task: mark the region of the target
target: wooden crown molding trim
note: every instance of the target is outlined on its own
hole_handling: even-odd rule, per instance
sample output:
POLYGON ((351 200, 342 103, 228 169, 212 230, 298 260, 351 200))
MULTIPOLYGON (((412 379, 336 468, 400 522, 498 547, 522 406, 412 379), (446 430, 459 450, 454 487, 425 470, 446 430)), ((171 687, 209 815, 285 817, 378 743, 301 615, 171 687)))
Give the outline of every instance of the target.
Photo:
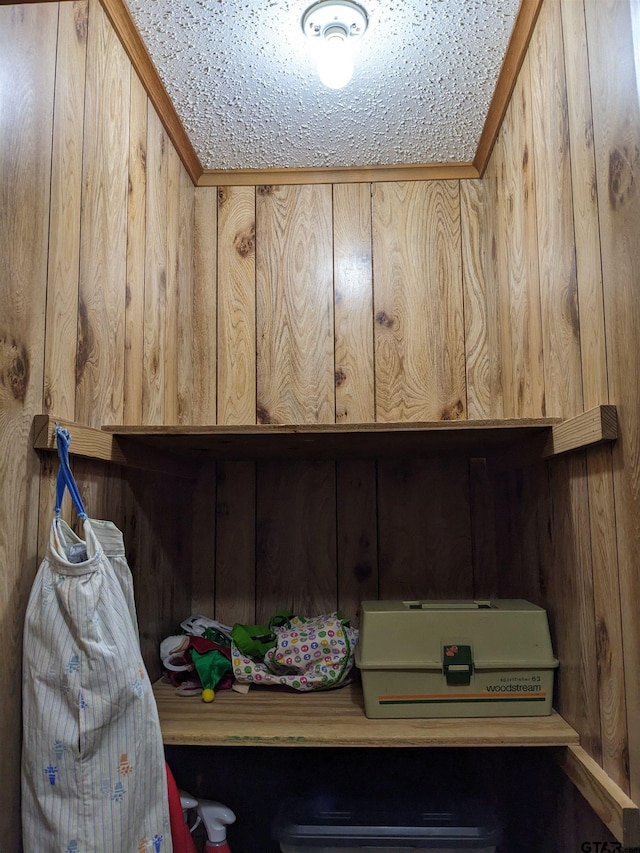
POLYGON ((522 0, 499 75, 473 162, 478 172, 478 176, 482 177, 487 166, 522 66, 544 0, 522 0))
POLYGON ((174 106, 160 78, 147 49, 126 5, 124 0, 99 0, 121 43, 141 81, 154 107, 193 183, 197 185, 203 169, 187 134, 177 114, 174 106))
POLYGON ((456 163, 330 168, 291 168, 255 170, 204 170, 197 184, 198 187, 318 184, 359 183, 395 181, 454 180, 479 177, 478 171, 471 162, 456 163))

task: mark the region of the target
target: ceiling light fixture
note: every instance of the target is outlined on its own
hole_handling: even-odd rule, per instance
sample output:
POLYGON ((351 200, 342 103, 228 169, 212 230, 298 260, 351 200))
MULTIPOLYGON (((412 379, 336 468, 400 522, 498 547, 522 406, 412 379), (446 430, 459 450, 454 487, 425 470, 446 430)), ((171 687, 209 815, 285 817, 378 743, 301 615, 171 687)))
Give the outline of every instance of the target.
POLYGON ((350 82, 353 72, 353 44, 366 31, 368 23, 367 14, 363 8, 351 0, 321 0, 308 8, 302 17, 302 29, 309 40, 315 43, 317 50, 317 66, 320 79, 327 87, 335 89, 343 88, 350 82))

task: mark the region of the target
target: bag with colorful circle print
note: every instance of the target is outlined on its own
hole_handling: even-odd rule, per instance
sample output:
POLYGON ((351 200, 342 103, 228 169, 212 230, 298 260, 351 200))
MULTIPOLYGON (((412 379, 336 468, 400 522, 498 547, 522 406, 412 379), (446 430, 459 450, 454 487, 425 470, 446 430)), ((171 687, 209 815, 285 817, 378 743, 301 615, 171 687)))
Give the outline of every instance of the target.
POLYGON ((354 652, 358 639, 358 631, 338 614, 338 612, 308 618, 295 615, 286 620, 284 624, 271 626, 275 642, 260 659, 242 653, 232 640, 231 650, 234 676, 238 682, 271 686, 276 685, 289 687, 299 691, 307 691, 332 688, 345 683, 349 678, 354 662, 354 652))

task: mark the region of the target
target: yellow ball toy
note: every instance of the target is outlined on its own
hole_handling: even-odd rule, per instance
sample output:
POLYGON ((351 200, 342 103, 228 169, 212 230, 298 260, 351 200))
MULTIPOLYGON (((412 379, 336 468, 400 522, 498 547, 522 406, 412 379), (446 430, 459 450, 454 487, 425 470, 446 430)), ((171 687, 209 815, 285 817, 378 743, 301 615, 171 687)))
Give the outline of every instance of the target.
POLYGON ((202 701, 209 703, 214 701, 215 695, 214 690, 210 689, 211 688, 207 688, 202 691, 202 701))

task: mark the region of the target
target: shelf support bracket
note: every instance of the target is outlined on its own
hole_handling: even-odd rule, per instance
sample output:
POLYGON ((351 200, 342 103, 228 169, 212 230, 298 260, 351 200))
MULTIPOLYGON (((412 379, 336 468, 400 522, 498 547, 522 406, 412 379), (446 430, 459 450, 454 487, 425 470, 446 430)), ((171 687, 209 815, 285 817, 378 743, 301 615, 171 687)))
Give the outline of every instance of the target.
POLYGON ((553 425, 542 452, 542 458, 549 458, 573 450, 615 440, 618 434, 617 425, 617 414, 616 407, 612 405, 600 405, 576 416, 553 425))
POLYGON ((65 420, 46 414, 33 416, 33 446, 36 450, 57 451, 55 428, 57 424, 69 430, 72 439, 69 451, 70 455, 88 458, 122 466, 155 472, 188 479, 197 479, 200 470, 192 460, 169 453, 158 451, 134 440, 124 441, 109 432, 65 420))

